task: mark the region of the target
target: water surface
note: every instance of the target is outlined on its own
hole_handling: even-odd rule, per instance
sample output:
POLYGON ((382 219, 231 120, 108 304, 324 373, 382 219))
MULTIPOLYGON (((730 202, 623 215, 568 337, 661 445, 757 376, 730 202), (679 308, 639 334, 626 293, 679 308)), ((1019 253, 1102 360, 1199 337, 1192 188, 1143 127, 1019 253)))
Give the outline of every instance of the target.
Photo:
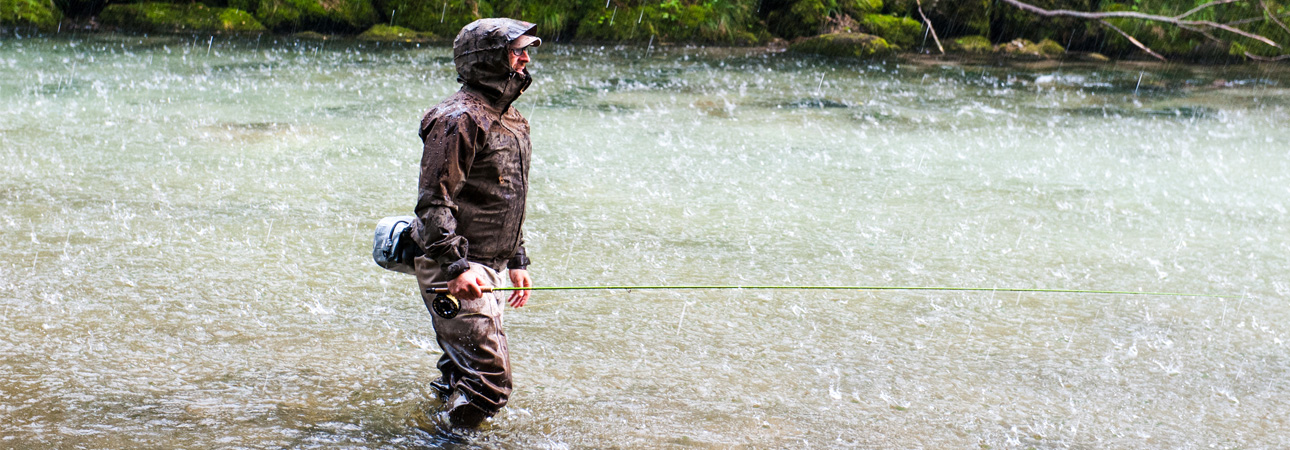
MULTIPOLYGON (((1187 67, 1132 64, 1003 66, 927 62, 837 62, 759 50, 548 45, 534 55, 535 84, 516 105, 532 122, 535 149, 526 235, 536 281, 543 285, 662 284, 811 284, 1094 289, 1233 294, 1236 299, 978 292, 660 291, 537 293, 528 308, 506 312, 517 386, 513 401, 486 429, 446 445, 469 448, 897 448, 1281 448, 1290 445, 1290 350, 1286 348, 1290 287, 1290 76, 1278 66, 1187 67)), ((381 270, 370 261, 371 229, 380 217, 411 212, 420 155, 419 114, 456 89, 449 48, 283 40, 99 35, 0 39, 0 425, 5 447, 305 447, 416 448, 446 444, 415 426, 427 406, 438 350, 412 277, 381 270)))

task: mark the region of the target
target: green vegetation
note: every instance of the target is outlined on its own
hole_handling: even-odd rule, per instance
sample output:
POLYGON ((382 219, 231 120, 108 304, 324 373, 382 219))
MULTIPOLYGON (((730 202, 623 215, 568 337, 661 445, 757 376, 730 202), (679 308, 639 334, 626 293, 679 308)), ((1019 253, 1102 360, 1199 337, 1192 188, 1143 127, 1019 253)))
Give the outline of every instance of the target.
POLYGON ((970 35, 957 38, 950 41, 946 47, 948 51, 954 51, 964 53, 970 53, 981 54, 993 52, 993 45, 988 38, 978 35, 970 35))
POLYGON ((832 33, 812 37, 793 44, 789 47, 790 51, 816 54, 834 57, 850 57, 865 58, 890 54, 894 49, 887 41, 880 37, 861 33, 832 33))
MULTIPOLYGON (((832 52, 881 54, 896 49, 914 49, 925 35, 916 0, 449 0, 439 2, 419 0, 159 0, 137 3, 132 0, 0 0, 0 27, 57 28, 64 15, 81 25, 94 16, 111 27, 157 32, 235 32, 269 30, 286 34, 317 33, 386 41, 441 39, 450 41, 465 24, 483 17, 509 17, 536 23, 538 32, 548 42, 570 41, 688 43, 732 45, 759 45, 782 39, 795 42, 794 50, 832 52), (882 45, 869 44, 869 34, 882 39, 882 45), (817 35, 810 43, 797 42, 817 35)), ((1283 23, 1290 18, 1290 0, 1215 2, 1208 0, 1023 0, 1029 4, 1049 10, 1094 11, 1130 11, 1172 17, 1195 10, 1187 19, 1230 24, 1280 43, 1281 48, 1236 33, 1214 29, 1206 33, 1168 23, 1138 19, 1116 18, 1107 20, 1162 55, 1195 59, 1228 59, 1276 57, 1290 53, 1290 32, 1283 23)), ((948 50, 963 53, 993 53, 1024 58, 1053 58, 1072 50, 1073 56, 1106 53, 1117 56, 1142 54, 1137 46, 1099 21, 1062 17, 1046 17, 1014 7, 1002 0, 923 0, 923 10, 948 50)))
POLYGON ((48 0, 0 0, 0 26, 20 26, 33 27, 44 30, 55 29, 63 16, 60 11, 52 6, 48 0))
POLYGON ((494 16, 491 3, 480 0, 452 0, 440 2, 416 0, 378 0, 376 7, 384 17, 383 23, 406 28, 440 38, 453 39, 463 26, 477 19, 494 16))
POLYGON ((1019 38, 996 47, 994 52, 1004 55, 1025 59, 1043 59, 1059 57, 1065 53, 1065 49, 1059 44, 1051 40, 1044 40, 1039 43, 1035 43, 1026 39, 1019 38))
POLYGON ((883 38, 892 44, 904 48, 910 48, 915 44, 923 29, 923 24, 910 18, 876 14, 865 14, 861 21, 862 28, 869 33, 883 38))
POLYGON ((389 42, 419 42, 428 40, 431 36, 404 27, 392 26, 380 24, 374 26, 358 36, 358 39, 365 40, 389 42))
POLYGON ((229 6, 253 13, 257 19, 270 29, 281 31, 303 31, 307 30, 355 32, 366 29, 379 22, 381 18, 370 0, 229 0, 229 6))
POLYGON ((191 31, 214 32, 255 32, 264 31, 265 27, 247 12, 229 8, 215 8, 200 4, 139 3, 135 4, 116 4, 107 6, 100 15, 103 24, 123 28, 154 32, 191 31))
POLYGON ((703 42, 748 45, 764 41, 768 36, 758 22, 751 20, 750 4, 711 0, 686 5, 678 0, 668 0, 663 3, 621 8, 617 6, 595 13, 586 15, 577 27, 577 36, 586 39, 608 41, 635 41, 656 40, 662 42, 703 42))
MULTIPOLYGON (((1146 46, 1159 53, 1169 56, 1183 56, 1195 59, 1223 59, 1230 55, 1241 57, 1247 52, 1257 56, 1275 56, 1285 54, 1290 46, 1290 33, 1272 19, 1274 15, 1284 24, 1290 11, 1290 5, 1286 1, 1264 1, 1269 8, 1265 11, 1258 2, 1240 2, 1204 9, 1187 18, 1222 23, 1254 20, 1245 29, 1271 39, 1281 45, 1280 49, 1259 41, 1223 31, 1211 32, 1217 37, 1230 41, 1230 45, 1213 40, 1201 33, 1166 24, 1133 19, 1112 19, 1108 21, 1133 35, 1146 46)), ((1106 2, 1102 5, 1102 11, 1145 11, 1154 14, 1173 16, 1186 12, 1199 5, 1189 1, 1142 0, 1106 2)), ((1137 47, 1118 34, 1108 36, 1107 45, 1109 49, 1121 52, 1135 51, 1137 47)))

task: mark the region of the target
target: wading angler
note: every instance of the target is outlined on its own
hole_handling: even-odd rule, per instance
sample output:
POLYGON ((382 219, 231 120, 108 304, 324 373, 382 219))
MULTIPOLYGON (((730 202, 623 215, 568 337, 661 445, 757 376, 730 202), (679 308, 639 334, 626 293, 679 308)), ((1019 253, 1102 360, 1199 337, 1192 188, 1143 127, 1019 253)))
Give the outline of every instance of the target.
POLYGON ((423 253, 412 261, 424 302, 433 315, 433 326, 443 354, 437 365, 442 375, 431 384, 446 404, 436 418, 458 428, 474 428, 505 406, 512 390, 512 374, 502 317, 504 302, 522 308, 529 299, 529 291, 514 291, 504 300, 501 293, 484 292, 503 283, 503 271, 513 286, 526 287, 533 285, 526 269, 529 263, 523 244, 523 228, 531 151, 528 122, 512 105, 532 81, 525 65, 529 62, 528 48, 542 44, 533 33, 535 24, 509 19, 480 19, 465 26, 453 42, 453 56, 461 89, 428 111, 420 123, 420 137, 424 143, 414 220, 410 226, 410 236, 423 253), (450 296, 437 296, 428 289, 446 287, 450 296))

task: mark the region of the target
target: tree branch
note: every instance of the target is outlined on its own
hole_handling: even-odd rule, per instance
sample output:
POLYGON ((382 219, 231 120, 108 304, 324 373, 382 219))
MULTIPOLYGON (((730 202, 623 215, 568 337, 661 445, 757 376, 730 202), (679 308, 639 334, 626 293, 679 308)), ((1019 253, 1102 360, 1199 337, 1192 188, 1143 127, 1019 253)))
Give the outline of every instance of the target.
POLYGON ((926 24, 941 54, 944 54, 945 52, 940 42, 936 32, 932 24, 923 11, 921 4, 921 0, 916 0, 916 3, 918 11, 923 20, 926 24))
POLYGON ((1277 17, 1269 8, 1264 0, 1259 0, 1260 5, 1265 12, 1268 18, 1269 18, 1275 23, 1288 33, 1290 33, 1290 28, 1277 17))
POLYGON ((1099 22, 1119 33, 1133 44, 1152 56, 1162 61, 1168 61, 1164 57, 1153 51, 1149 48, 1127 33, 1105 20, 1099 19, 1099 22))
POLYGON ((1180 20, 1207 8, 1218 5, 1232 3, 1236 2, 1241 0, 1217 0, 1196 7, 1189 11, 1183 14, 1174 17, 1174 19, 1180 20))
POLYGON ((1248 58, 1258 61, 1271 62, 1281 61, 1285 60, 1290 59, 1290 55, 1282 55, 1275 57, 1264 57, 1252 54, 1247 51, 1243 54, 1248 58))
MULTIPOLYGON (((1176 17, 1172 17, 1134 12, 1121 11, 1117 12, 1085 12, 1066 10, 1048 10, 1024 3, 1018 0, 1002 0, 1003 2, 1023 10, 1046 17, 1062 16, 1079 18, 1089 20, 1097 20, 1104 24, 1110 25, 1104 19, 1113 18, 1130 18, 1171 24, 1181 27, 1185 26, 1215 28, 1256 40, 1277 48, 1282 48, 1279 44, 1263 36, 1211 21, 1194 21, 1182 19, 1203 9, 1223 4, 1232 3, 1239 0, 1218 0, 1207 3, 1176 17)), ((1116 31, 1127 37, 1127 33, 1115 27, 1116 31)), ((1135 40, 1129 39, 1141 48, 1146 48, 1135 40)))

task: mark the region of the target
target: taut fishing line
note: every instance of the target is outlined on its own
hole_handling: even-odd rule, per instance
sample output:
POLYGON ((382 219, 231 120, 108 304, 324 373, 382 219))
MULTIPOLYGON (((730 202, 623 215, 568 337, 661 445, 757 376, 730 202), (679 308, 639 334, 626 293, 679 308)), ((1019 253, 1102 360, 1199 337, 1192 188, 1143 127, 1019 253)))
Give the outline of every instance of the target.
MULTIPOLYGON (((1164 292, 1067 289, 960 287, 950 286, 834 286, 812 285, 799 286, 777 285, 639 285, 637 286, 552 286, 530 287, 482 287, 481 292, 525 291, 621 290, 625 291, 642 290, 838 290, 861 291, 943 291, 978 292, 1051 293, 1086 294, 1185 297, 1237 299, 1244 296, 1225 294, 1164 292)), ((448 288, 428 288, 427 293, 435 295, 432 306, 436 313, 451 320, 459 311, 459 303, 456 298, 448 294, 448 288)))

